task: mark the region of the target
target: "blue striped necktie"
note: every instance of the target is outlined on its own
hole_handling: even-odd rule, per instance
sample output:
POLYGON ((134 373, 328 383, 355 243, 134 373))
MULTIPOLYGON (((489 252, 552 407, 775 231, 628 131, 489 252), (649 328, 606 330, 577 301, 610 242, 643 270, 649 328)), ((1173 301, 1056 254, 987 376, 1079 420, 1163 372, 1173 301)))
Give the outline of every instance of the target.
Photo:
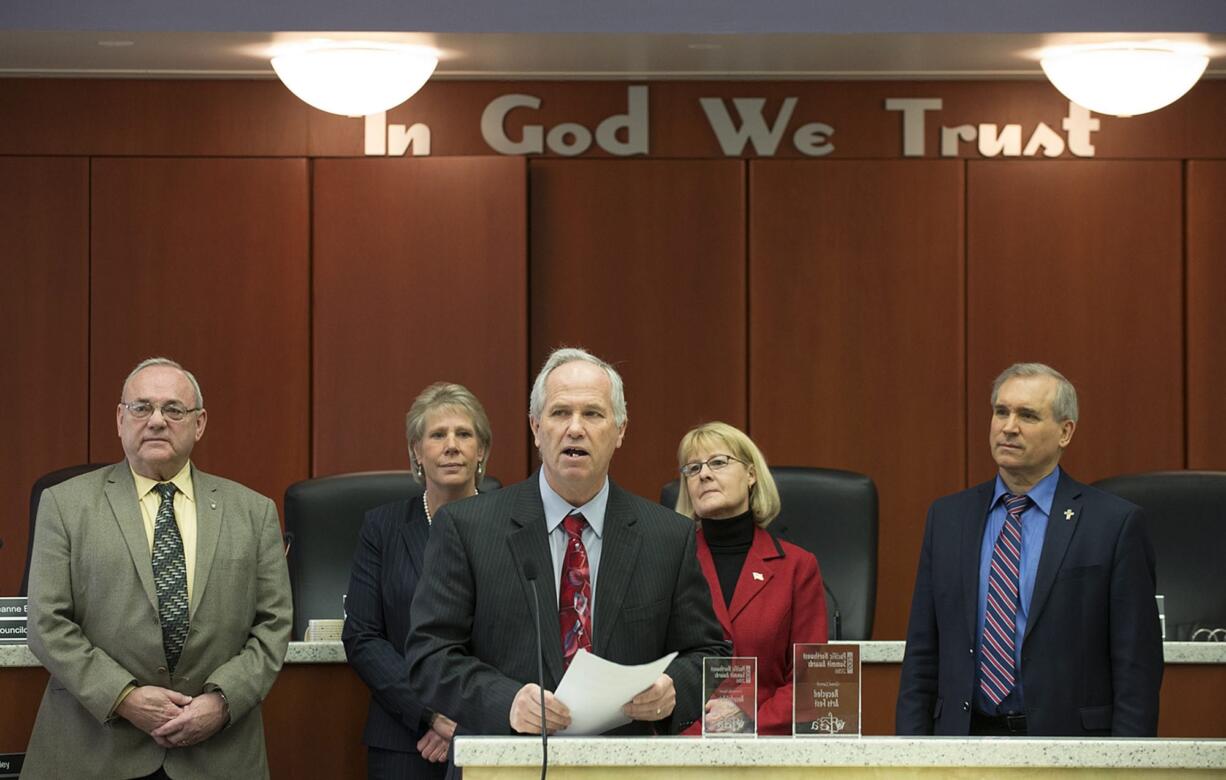
POLYGON ((1015 647, 1016 641, 1016 618, 1020 605, 1020 575, 1022 540, 1022 515, 1030 503, 1029 496, 1005 493, 1003 498, 1006 511, 1006 518, 994 546, 990 564, 979 668, 979 687, 993 704, 998 705, 1014 690, 1016 681, 1015 647))

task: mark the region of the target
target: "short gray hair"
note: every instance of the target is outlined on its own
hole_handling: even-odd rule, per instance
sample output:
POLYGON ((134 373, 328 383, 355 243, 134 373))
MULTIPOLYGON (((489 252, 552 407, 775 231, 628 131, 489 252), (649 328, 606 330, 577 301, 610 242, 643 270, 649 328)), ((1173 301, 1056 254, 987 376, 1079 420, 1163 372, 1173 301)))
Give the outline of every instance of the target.
POLYGON ((140 362, 129 374, 121 387, 121 401, 123 392, 136 374, 149 367, 164 366, 178 370, 185 376, 191 385, 196 395, 196 408, 204 409, 204 403, 201 388, 195 376, 178 362, 166 357, 150 357, 140 362))
POLYGON ((429 386, 419 394, 406 415, 406 433, 410 462, 415 480, 425 484, 413 447, 420 442, 425 434, 426 416, 435 410, 449 408, 461 411, 468 415, 472 423, 478 442, 485 453, 475 472, 475 482, 479 486, 489 459, 492 442, 492 429, 484 407, 472 392, 460 384, 444 382, 438 382, 429 386))
POLYGON ((1019 377, 1047 376, 1053 378, 1057 384, 1055 396, 1052 403, 1052 411, 1057 421, 1071 420, 1076 423, 1079 414, 1077 394, 1073 385, 1065 376, 1055 369, 1043 363, 1016 363, 1000 373, 993 383, 991 398, 992 405, 995 406, 1000 388, 1006 381, 1019 377))
POLYGON ((620 427, 626 423, 628 415, 623 382, 619 374, 610 364, 581 348, 562 347, 555 350, 549 355, 536 378, 531 391, 529 416, 540 421, 544 408, 546 391, 545 387, 548 376, 553 370, 566 363, 577 361, 587 362, 600 368, 606 373, 611 384, 611 400, 615 425, 620 427))

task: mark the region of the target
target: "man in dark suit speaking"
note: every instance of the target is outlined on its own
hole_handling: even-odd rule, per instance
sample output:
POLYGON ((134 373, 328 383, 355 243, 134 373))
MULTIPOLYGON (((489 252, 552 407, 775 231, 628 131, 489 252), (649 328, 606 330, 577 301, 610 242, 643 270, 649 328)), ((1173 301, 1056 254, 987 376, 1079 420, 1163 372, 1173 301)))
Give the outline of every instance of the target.
POLYGON ((996 479, 936 501, 929 510, 912 604, 896 714, 896 732, 905 735, 1156 736, 1163 655, 1156 605, 1154 556, 1137 506, 1073 480, 1056 465, 1074 435, 1078 414, 1075 390, 1065 377, 1047 365, 1015 364, 998 376, 993 389, 990 446, 999 471, 996 479))
POLYGON ((423 575, 412 605, 412 624, 407 646, 410 684, 432 710, 449 713, 468 730, 480 734, 539 733, 542 727, 534 621, 532 578, 540 595, 540 629, 543 639, 547 731, 569 726, 569 709, 551 693, 580 647, 613 662, 641 665, 676 650, 679 654, 655 683, 625 704, 624 713, 633 720, 618 733, 679 733, 700 715, 702 657, 729 654, 695 555, 695 531, 692 523, 662 506, 626 493, 607 478, 610 461, 623 439, 627 421, 622 379, 610 365, 580 349, 558 349, 547 359, 532 389, 529 421, 543 466, 525 482, 446 506, 434 520, 423 575))

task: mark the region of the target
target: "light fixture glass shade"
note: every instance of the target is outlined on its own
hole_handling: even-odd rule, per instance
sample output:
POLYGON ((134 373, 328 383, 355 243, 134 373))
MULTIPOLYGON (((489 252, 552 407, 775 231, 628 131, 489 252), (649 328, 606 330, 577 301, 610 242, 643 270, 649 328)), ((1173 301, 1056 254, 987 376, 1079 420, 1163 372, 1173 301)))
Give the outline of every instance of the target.
POLYGON ((284 85, 307 104, 324 111, 349 117, 359 117, 386 111, 402 103, 418 91, 431 76, 437 64, 437 57, 430 51, 416 47, 362 44, 333 44, 312 48, 287 52, 271 58, 272 67, 284 85))
POLYGON ((1209 59, 1200 47, 1142 42, 1067 47, 1046 51, 1041 58, 1041 65, 1050 82, 1068 99, 1094 112, 1125 117, 1148 113, 1174 102, 1194 86, 1206 69, 1209 59))

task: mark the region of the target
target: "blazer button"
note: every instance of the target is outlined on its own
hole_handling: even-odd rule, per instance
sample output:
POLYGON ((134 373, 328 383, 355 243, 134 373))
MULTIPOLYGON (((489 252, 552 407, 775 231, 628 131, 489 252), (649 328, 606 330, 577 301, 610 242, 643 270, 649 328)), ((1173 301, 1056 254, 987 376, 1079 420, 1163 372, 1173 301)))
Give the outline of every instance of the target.
POLYGON ((167 673, 167 668, 165 667, 159 666, 156 670, 158 674, 163 674, 167 673))
POLYGON ((961 704, 962 711, 966 712, 970 711, 971 706, 969 701, 963 701, 961 704))

